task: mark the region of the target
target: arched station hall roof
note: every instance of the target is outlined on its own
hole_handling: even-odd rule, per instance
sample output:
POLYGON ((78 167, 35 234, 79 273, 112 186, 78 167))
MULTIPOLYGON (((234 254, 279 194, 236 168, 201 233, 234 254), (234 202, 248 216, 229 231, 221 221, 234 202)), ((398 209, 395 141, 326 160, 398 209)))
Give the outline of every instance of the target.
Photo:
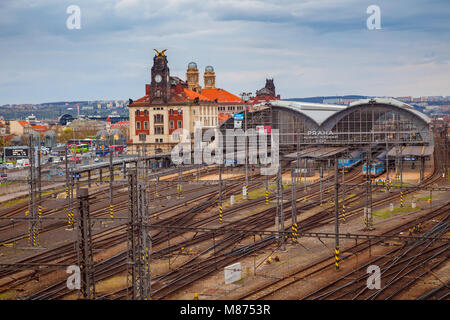
POLYGON ((305 117, 313 121, 315 129, 323 130, 325 129, 330 130, 341 119, 346 115, 352 112, 358 108, 371 107, 374 105, 383 105, 390 109, 393 111, 398 111, 424 125, 430 125, 431 120, 428 116, 414 109, 414 107, 410 105, 391 98, 373 98, 371 99, 364 99, 356 101, 347 106, 339 105, 312 103, 307 102, 285 101, 278 100, 269 102, 268 105, 276 108, 277 109, 287 109, 295 112, 301 114, 301 117, 305 117))
MULTIPOLYGON (((359 111, 376 110, 381 113, 394 112, 413 123, 417 130, 422 137, 422 141, 434 146, 433 136, 430 130, 431 119, 424 114, 416 110, 410 105, 391 98, 371 98, 356 101, 347 106, 341 105, 324 104, 292 101, 282 101, 278 100, 274 101, 264 102, 260 104, 271 108, 275 110, 287 112, 300 119, 310 130, 327 131, 332 131, 335 126, 343 119, 347 116, 359 111)), ((232 119, 226 121, 231 123, 232 119)))

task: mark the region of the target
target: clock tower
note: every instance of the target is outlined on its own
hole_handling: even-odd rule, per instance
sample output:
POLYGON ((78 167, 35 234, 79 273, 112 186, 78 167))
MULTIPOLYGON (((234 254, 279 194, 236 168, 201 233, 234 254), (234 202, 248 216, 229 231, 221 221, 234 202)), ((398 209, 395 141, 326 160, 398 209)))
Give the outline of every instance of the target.
POLYGON ((151 71, 150 97, 150 102, 153 104, 161 104, 168 103, 170 99, 170 94, 169 71, 167 58, 165 54, 166 49, 160 52, 154 49, 157 53, 154 57, 154 62, 151 71))

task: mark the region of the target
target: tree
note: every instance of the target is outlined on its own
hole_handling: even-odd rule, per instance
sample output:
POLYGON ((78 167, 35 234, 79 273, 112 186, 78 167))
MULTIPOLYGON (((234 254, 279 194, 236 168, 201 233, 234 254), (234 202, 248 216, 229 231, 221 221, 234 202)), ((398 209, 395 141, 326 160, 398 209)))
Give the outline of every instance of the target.
POLYGON ((64 128, 58 135, 58 142, 63 143, 67 142, 68 140, 73 138, 73 130, 70 128, 64 128))

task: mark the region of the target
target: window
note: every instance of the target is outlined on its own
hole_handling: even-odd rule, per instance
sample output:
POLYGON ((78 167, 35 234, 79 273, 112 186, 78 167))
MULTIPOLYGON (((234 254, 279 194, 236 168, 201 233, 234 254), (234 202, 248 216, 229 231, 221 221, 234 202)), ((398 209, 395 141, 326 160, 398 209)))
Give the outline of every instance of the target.
POLYGON ((182 109, 178 109, 178 115, 181 115, 182 113, 182 109))
POLYGON ((155 126, 155 134, 164 134, 164 127, 162 126, 155 126))
POLYGON ((174 129, 174 120, 170 120, 170 129, 174 129))
POLYGON ((173 113, 173 109, 170 109, 169 112, 171 116, 172 116, 174 112, 173 113))
POLYGON ((182 128, 183 127, 182 124, 182 120, 178 120, 177 123, 177 128, 182 128))
POLYGON ((141 130, 141 123, 142 122, 138 121, 136 123, 136 130, 141 130))
POLYGON ((144 129, 147 130, 148 130, 148 121, 144 121, 144 129))
POLYGON ((144 112, 144 116, 146 116, 147 118, 148 114, 148 110, 145 110, 144 112))
POLYGON ((158 114, 154 116, 154 122, 157 123, 162 123, 164 122, 164 118, 163 115, 158 114))
POLYGON ((136 110, 136 113, 135 113, 137 117, 140 116, 140 110, 136 110))

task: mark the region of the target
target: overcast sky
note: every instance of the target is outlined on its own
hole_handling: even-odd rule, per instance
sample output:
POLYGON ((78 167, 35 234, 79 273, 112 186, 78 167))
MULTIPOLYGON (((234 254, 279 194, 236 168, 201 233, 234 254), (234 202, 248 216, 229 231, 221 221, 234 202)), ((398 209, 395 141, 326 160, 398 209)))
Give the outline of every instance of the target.
POLYGON ((284 98, 352 94, 388 96, 450 95, 450 0, 369 0, 309 0, 153 0, 0 0, 0 104, 15 103, 38 103, 55 101, 141 98, 145 93, 145 83, 149 83, 154 53, 153 48, 166 49, 171 75, 183 78, 189 61, 196 61, 202 75, 206 65, 212 65, 216 72, 216 85, 236 94, 245 91, 254 91, 264 86, 266 78, 273 76, 278 93, 284 98), (381 30, 367 30, 366 21, 370 15, 365 12, 370 5, 379 5, 381 12, 381 30), (81 29, 69 30, 65 24, 69 16, 66 11, 71 4, 81 8, 81 29))

